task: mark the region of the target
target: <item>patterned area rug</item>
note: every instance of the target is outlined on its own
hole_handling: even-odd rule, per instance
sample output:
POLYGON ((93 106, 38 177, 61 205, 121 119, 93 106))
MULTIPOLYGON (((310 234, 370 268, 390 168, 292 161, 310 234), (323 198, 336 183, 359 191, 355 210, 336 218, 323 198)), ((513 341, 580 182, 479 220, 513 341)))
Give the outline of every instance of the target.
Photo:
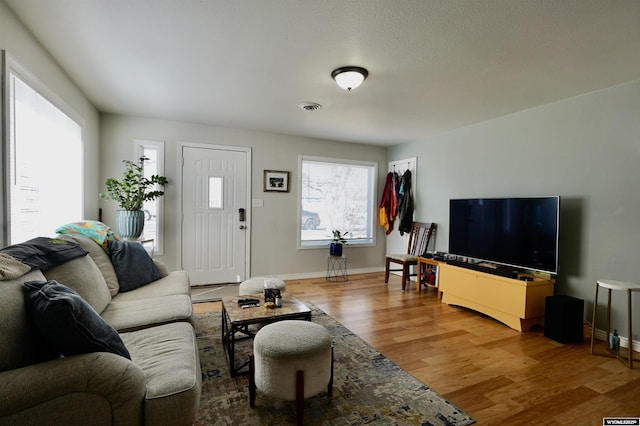
MULTIPOLYGON (((474 423, 473 419, 392 362, 320 309, 307 302, 312 311, 312 321, 326 327, 331 333, 334 343, 334 385, 332 398, 325 391, 304 401, 304 425, 468 425, 474 423)), ((284 425, 295 424, 295 403, 271 398, 257 392, 255 409, 249 407, 247 374, 231 378, 221 344, 220 313, 196 314, 196 328, 203 378, 201 403, 196 425, 284 425)), ((251 351, 251 339, 245 339, 236 344, 236 359, 244 359, 251 351)))

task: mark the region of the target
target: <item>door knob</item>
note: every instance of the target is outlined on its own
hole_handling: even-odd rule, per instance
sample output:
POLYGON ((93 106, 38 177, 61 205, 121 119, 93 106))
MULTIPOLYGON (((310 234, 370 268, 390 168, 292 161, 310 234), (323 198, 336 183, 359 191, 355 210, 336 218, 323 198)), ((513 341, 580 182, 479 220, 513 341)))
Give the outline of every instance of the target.
POLYGON ((239 229, 243 230, 247 228, 245 225, 241 225, 240 224, 239 229))

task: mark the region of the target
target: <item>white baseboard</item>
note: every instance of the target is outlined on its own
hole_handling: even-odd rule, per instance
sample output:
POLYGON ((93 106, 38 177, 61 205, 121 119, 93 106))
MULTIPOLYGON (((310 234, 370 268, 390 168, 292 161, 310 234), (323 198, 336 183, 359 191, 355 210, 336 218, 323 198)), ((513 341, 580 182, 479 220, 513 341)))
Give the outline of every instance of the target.
MULTIPOLYGON (((284 280, 309 279, 312 278, 322 278, 326 277, 327 271, 318 271, 320 272, 299 273, 295 274, 277 275, 270 275, 271 277, 278 278, 284 280)), ((348 274, 358 274, 379 272, 384 271, 384 267, 376 267, 372 268, 368 268, 348 269, 348 274)))
MULTIPOLYGON (((596 329, 595 334, 595 339, 608 342, 608 338, 607 334, 605 330, 596 329)), ((626 337, 620 336, 620 348, 629 348, 629 339, 626 337)), ((632 340, 632 351, 640 351, 640 341, 636 341, 632 340)))

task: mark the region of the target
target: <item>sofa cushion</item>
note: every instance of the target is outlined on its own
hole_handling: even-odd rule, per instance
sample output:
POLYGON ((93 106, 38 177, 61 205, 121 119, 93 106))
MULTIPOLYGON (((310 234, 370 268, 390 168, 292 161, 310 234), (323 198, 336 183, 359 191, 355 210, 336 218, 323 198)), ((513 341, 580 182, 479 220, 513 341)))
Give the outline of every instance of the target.
POLYGON ((76 235, 72 236, 67 236, 63 238, 72 240, 78 244, 85 250, 88 251, 89 255, 100 271, 106 283, 112 297, 119 292, 119 286, 118 279, 110 258, 103 247, 91 238, 80 235, 76 235))
POLYGON ((105 280, 97 266, 90 256, 86 256, 58 266, 45 272, 45 275, 48 280, 55 280, 73 289, 100 314, 111 301, 111 296, 105 280))
POLYGON ((163 278, 169 274, 169 271, 166 265, 162 262, 156 259, 153 259, 154 264, 155 264, 158 269, 163 278))
POLYGON ((175 322, 185 322, 194 323, 193 309, 189 295, 169 295, 165 296, 138 300, 124 301, 112 301, 101 315, 103 319, 120 332, 127 331, 132 331, 157 325, 175 322))
POLYGON ((190 295, 191 291, 189 279, 187 272, 183 270, 169 272, 171 273, 158 280, 133 290, 115 295, 112 300, 116 302, 131 300, 141 300, 158 297, 182 294, 183 295, 190 295))
POLYGON ((97 312, 73 290, 55 281, 29 281, 24 283, 25 299, 26 307, 30 317, 45 339, 64 356, 95 352, 110 352, 130 359, 129 353, 117 332, 99 316, 97 312))
POLYGON ((130 350, 132 361, 144 371, 147 385, 147 390, 145 406, 145 424, 194 424, 199 405, 201 384, 201 373, 196 340, 194 331, 191 325, 183 322, 169 324, 121 334, 123 341, 130 350))
POLYGON ((0 371, 5 371, 26 366, 59 357, 59 353, 52 348, 44 339, 31 321, 27 313, 23 289, 23 282, 34 280, 45 280, 44 274, 37 270, 15 279, 0 281, 0 287, 2 291, 0 299, 0 310, 2 317, 0 324, 0 371))
POLYGON ((121 293, 132 290, 162 278, 161 273, 143 246, 139 243, 118 241, 109 241, 109 248, 111 260, 118 278, 121 293))

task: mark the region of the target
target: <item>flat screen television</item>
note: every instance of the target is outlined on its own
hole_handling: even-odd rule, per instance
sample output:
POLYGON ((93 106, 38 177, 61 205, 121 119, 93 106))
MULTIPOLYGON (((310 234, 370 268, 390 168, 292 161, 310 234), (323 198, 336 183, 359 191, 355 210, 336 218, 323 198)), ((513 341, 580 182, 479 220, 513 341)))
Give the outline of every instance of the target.
POLYGON ((557 274, 558 270, 558 248, 560 196, 548 197, 502 198, 450 199, 449 254, 514 267, 557 274))

